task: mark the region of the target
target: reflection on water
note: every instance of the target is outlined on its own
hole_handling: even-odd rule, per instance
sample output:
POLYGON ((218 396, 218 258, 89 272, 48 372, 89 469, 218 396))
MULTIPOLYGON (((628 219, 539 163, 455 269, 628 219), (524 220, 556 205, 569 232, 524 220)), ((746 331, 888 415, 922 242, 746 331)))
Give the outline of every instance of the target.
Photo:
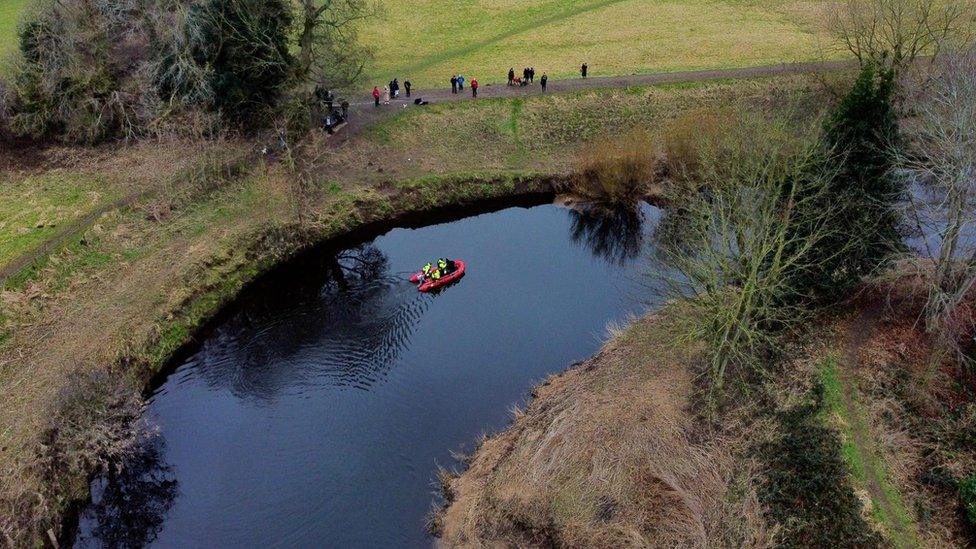
POLYGON ((586 246, 595 256, 615 265, 623 265, 627 262, 638 258, 643 250, 644 236, 643 226, 645 221, 644 211, 636 204, 632 207, 621 207, 611 208, 594 204, 584 204, 569 209, 571 220, 571 238, 575 243, 586 246))
MULTIPOLYGON (((938 257, 949 226, 949 221, 946 216, 948 199, 944 190, 914 179, 909 186, 909 201, 905 206, 905 216, 908 234, 906 240, 910 250, 924 258, 933 259, 938 257)), ((973 248, 976 244, 976 219, 967 216, 960 231, 959 246, 956 250, 955 257, 969 257, 973 252, 973 248)))
POLYGON ((135 454, 121 467, 112 467, 106 477, 96 479, 92 484, 92 501, 80 518, 80 534, 75 547, 142 547, 153 541, 161 530, 166 514, 171 507, 177 494, 177 484, 171 467, 162 462, 162 442, 158 437, 152 436, 145 439, 135 454))
POLYGON ((281 392, 304 393, 322 386, 367 389, 381 379, 409 343, 411 331, 421 318, 427 303, 411 286, 403 284, 402 277, 389 274, 387 257, 374 246, 364 245, 323 258, 319 272, 325 277, 282 293, 275 292, 273 299, 259 302, 221 328, 193 360, 192 366, 212 388, 229 390, 239 398, 272 404, 281 392))
POLYGON ((166 452, 154 452, 156 473, 125 479, 100 479, 93 487, 102 495, 85 513, 78 543, 180 547, 300 546, 393 547, 430 545, 423 522, 433 500, 433 479, 438 465, 451 466, 454 450, 470 450, 480 434, 508 424, 510 406, 521 403, 534 383, 597 351, 607 323, 643 311, 646 301, 632 299, 644 289, 637 261, 661 212, 645 204, 641 210, 608 212, 589 208, 570 212, 550 206, 516 208, 416 230, 397 229, 371 243, 307 261, 268 281, 245 301, 153 395, 147 416, 159 426, 166 452), (439 295, 423 295, 405 279, 421 262, 444 255, 465 259, 469 275, 439 295), (165 496, 139 503, 132 490, 165 496), (160 489, 136 488, 141 480, 156 480, 160 489), (139 508, 153 511, 121 520, 139 508))

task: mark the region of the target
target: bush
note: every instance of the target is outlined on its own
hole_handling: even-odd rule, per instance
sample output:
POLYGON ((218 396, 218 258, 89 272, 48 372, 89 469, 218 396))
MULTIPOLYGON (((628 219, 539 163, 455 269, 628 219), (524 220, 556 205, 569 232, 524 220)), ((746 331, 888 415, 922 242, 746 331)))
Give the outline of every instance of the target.
POLYGON ((652 184, 657 181, 661 166, 660 159, 650 134, 643 130, 638 129, 630 132, 621 138, 604 140, 588 147, 582 154, 573 182, 572 191, 590 200, 610 205, 633 204, 648 192, 652 184))
POLYGON ((684 338, 704 341, 709 351, 712 388, 721 389, 727 367, 753 363, 752 359, 776 347, 776 335, 798 325, 808 314, 801 297, 807 292, 808 273, 819 268, 820 258, 811 253, 827 239, 834 240, 844 212, 844 204, 826 204, 825 196, 836 174, 824 168, 823 146, 816 138, 802 137, 788 122, 749 118, 741 120, 716 139, 707 137, 698 146, 697 188, 688 188, 684 196, 673 196, 672 211, 681 221, 664 225, 665 231, 656 233, 665 262, 673 271, 671 289, 690 304, 684 338))
POLYGON ((91 474, 106 471, 112 463, 117 463, 132 452, 139 438, 136 426, 142 412, 142 402, 139 395, 118 378, 101 369, 86 375, 78 375, 60 392, 49 415, 48 426, 44 432, 38 462, 38 471, 55 494, 78 496, 87 492, 87 482, 91 474))
MULTIPOLYGON (((355 24, 369 13, 368 3, 351 0, 322 5, 312 0, 300 3, 289 0, 126 0, 43 0, 20 29, 21 60, 12 82, 11 127, 18 135, 87 143, 113 138, 131 138, 168 132, 206 137, 219 133, 212 118, 200 113, 220 113, 223 121, 248 130, 267 127, 275 120, 280 100, 288 91, 300 98, 314 79, 333 88, 350 83, 361 71, 366 52, 355 44, 355 24), (301 64, 292 52, 301 53, 301 64)), ((297 113, 293 106, 286 107, 286 117, 297 113)))
POLYGON ((199 66, 211 67, 210 82, 214 107, 227 118, 239 124, 249 123, 251 118, 275 104, 286 85, 293 60, 289 50, 289 32, 292 22, 292 8, 286 0, 207 0, 192 7, 186 24, 191 27, 186 33, 195 38, 191 45, 194 58, 199 66))
POLYGON ((15 485, 21 492, 0 492, 0 533, 14 546, 38 546, 41 539, 60 533, 68 503, 88 497, 89 481, 93 475, 103 474, 138 452, 145 433, 140 420, 143 409, 141 396, 119 378, 103 370, 72 376, 47 411, 47 425, 40 437, 37 452, 27 471, 31 478, 23 478, 15 485))
POLYGON ((9 84, 2 79, 0 79, 0 141, 10 138, 10 95, 9 84))
POLYGON ((729 116, 711 109, 696 109, 682 114, 669 123, 663 138, 664 144, 664 154, 668 177, 676 182, 694 181, 700 168, 699 160, 703 144, 717 138, 728 124, 735 122, 729 116))
POLYGON ((132 0, 108 0, 104 2, 66 0, 58 3, 49 2, 20 29, 20 48, 23 59, 19 72, 12 82, 16 96, 13 106, 12 128, 18 133, 35 137, 45 137, 56 134, 74 142, 93 142, 111 135, 133 136, 149 114, 144 107, 151 102, 152 86, 137 77, 148 34, 132 0))

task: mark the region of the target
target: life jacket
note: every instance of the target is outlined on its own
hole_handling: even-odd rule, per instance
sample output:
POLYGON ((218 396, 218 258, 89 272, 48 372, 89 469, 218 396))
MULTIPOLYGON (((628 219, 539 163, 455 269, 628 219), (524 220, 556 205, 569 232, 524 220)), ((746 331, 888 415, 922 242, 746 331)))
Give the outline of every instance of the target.
POLYGON ((431 275, 430 275, 433 280, 439 280, 441 277, 441 273, 440 269, 437 269, 433 271, 431 275))
POLYGON ((444 259, 439 259, 438 262, 438 266, 440 270, 446 269, 446 268, 448 264, 446 260, 444 259))
POLYGON ((429 275, 433 267, 432 264, 428 262, 428 263, 424 265, 423 270, 424 275, 429 275))

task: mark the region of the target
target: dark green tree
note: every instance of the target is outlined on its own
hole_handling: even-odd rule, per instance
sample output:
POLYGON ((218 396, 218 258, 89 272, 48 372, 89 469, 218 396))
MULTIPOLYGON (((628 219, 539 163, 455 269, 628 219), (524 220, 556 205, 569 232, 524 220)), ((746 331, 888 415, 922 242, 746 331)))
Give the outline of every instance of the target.
POLYGON ((832 237, 820 241, 815 252, 819 257, 818 268, 810 271, 806 286, 809 295, 820 301, 831 301, 846 296, 851 287, 876 270, 901 246, 901 218, 898 207, 905 194, 904 182, 893 175, 889 150, 898 140, 897 117, 893 103, 896 85, 893 71, 889 69, 879 70, 874 64, 868 63, 862 67, 854 85, 825 122, 824 141, 827 148, 824 159, 828 169, 836 172, 836 177, 829 178, 830 191, 824 195, 831 203, 822 207, 841 205, 844 213, 831 221, 841 225, 832 232, 832 237))
POLYGON ((253 125, 261 122, 261 115, 266 108, 275 104, 287 85, 294 59, 289 51, 289 34, 292 23, 292 8, 288 0, 208 0, 193 7, 186 24, 195 27, 187 34, 193 37, 192 52, 197 63, 210 69, 210 83, 213 105, 228 119, 241 124, 253 125))

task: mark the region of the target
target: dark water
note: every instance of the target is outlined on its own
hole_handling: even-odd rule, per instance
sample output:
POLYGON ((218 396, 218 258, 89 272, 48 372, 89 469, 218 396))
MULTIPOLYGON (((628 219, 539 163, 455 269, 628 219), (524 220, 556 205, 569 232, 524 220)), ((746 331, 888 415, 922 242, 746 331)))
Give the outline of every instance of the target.
POLYGON ((83 513, 77 546, 152 544, 159 547, 429 547, 424 519, 436 501, 434 479, 437 466, 457 466, 451 452, 470 451, 481 433, 496 431, 509 423, 511 406, 524 403, 533 384, 598 350, 609 322, 643 311, 650 295, 637 258, 661 213, 648 205, 630 214, 584 215, 551 204, 527 209, 515 208, 415 230, 396 229, 362 246, 324 257, 294 272, 274 277, 261 294, 244 302, 152 396, 146 418, 159 428, 159 435, 124 471, 94 482, 94 503, 83 513), (438 295, 422 295, 405 279, 424 259, 441 255, 463 258, 469 266, 466 278, 438 295))

